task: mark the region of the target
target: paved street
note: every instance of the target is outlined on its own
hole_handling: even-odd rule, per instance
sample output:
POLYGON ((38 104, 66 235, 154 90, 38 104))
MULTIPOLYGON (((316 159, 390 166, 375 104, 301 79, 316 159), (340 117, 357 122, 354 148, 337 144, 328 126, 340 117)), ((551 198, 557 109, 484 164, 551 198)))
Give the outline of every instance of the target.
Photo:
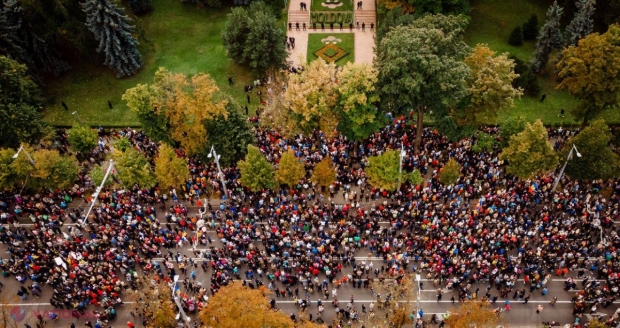
MULTIPOLYGON (((543 321, 558 321, 563 324, 573 323, 571 296, 575 293, 564 291, 564 279, 554 276, 548 284, 549 292, 546 296, 541 295, 540 290, 534 290, 527 305, 512 299, 512 292, 509 296, 512 308, 502 314, 508 326, 519 327, 539 327, 543 321), (543 303, 544 309, 541 314, 536 314, 536 307, 543 303), (553 307, 549 303, 554 296, 559 299, 553 307)), ((12 308, 12 314, 23 323, 27 322, 34 326, 35 316, 38 312, 47 318, 50 311, 54 311, 59 315, 59 319, 53 322, 48 322, 48 327, 68 327, 72 321, 80 328, 88 318, 94 321, 93 306, 89 306, 89 312, 79 320, 72 319, 70 310, 55 309, 48 303, 52 290, 45 285, 41 298, 34 298, 31 294, 25 301, 21 301, 16 297, 8 306, 12 308)), ((422 279, 423 288, 421 292, 420 308, 424 311, 423 319, 430 319, 432 314, 442 315, 458 305, 458 295, 449 290, 443 290, 443 299, 437 303, 436 293, 437 288, 427 279, 422 279), (455 305, 450 300, 453 294, 457 300, 455 305)), ((366 288, 353 288, 350 283, 337 289, 337 297, 340 301, 340 307, 344 309, 353 295, 355 307, 361 314, 360 322, 353 325, 359 328, 367 318, 368 313, 362 313, 361 303, 368 308, 371 302, 376 301, 376 297, 366 288)), ((132 318, 129 313, 135 304, 127 301, 125 306, 118 311, 118 318, 109 324, 113 327, 125 327, 128 320, 138 324, 141 320, 132 318)), ((298 309, 291 297, 274 297, 277 307, 288 314, 297 313, 298 309)), ((372 261, 375 268, 386 265, 382 258, 378 258, 364 250, 356 252, 356 263, 363 261, 372 261)), ((10 279, 0 278, 3 284, 2 295, 15 296, 20 284, 10 277, 10 279)), ((323 319, 329 322, 335 313, 331 295, 332 285, 329 285, 330 296, 327 301, 323 301, 325 309, 323 319)), ((315 291, 309 295, 311 303, 310 312, 316 319, 317 313, 316 301, 323 298, 322 293, 315 291)), ((209 285, 211 269, 204 273, 200 266, 196 269, 197 279, 205 286, 209 285)), ((197 261, 203 260, 196 256, 190 244, 176 250, 197 261)), ((222 243, 217 238, 214 231, 208 231, 215 247, 221 247, 222 243)), ((615 302, 613 306, 598 311, 611 315, 620 302, 615 302)), ((487 285, 482 284, 472 286, 472 290, 479 288, 481 298, 487 285)), ((352 267, 346 266, 339 278, 352 272, 352 267)), ((500 298, 494 306, 503 308, 505 299, 500 298)), ((192 206, 189 215, 198 214, 198 207, 192 206)), ((64 231, 76 225, 66 222, 62 229, 64 231)), ((521 279, 515 287, 528 289, 521 279)), ((28 225, 28 218, 20 218, 20 224, 28 225)), ((492 296, 500 294, 494 287, 490 292, 492 296)), ((376 292, 380 290, 378 279, 374 284, 376 292)), ((197 245, 196 252, 205 250, 204 246, 197 245)), ((6 245, 0 245, 0 250, 4 256, 6 245)), ((336 203, 342 203, 341 195, 336 197, 336 203)), ((162 211, 158 211, 159 219, 164 221, 162 211)), ((410 305, 415 309, 416 303, 413 298, 410 305)), ((304 297, 303 288, 300 287, 300 297, 304 297)), ((245 268, 241 268, 240 273, 243 278, 245 268)), ((374 273, 370 272, 369 278, 375 279, 374 273)), ((408 269, 409 273, 414 263, 410 263, 408 269)), ((381 222, 382 225, 388 226, 390 222, 381 222)), ((268 279, 264 276, 263 281, 268 285, 268 279)), ((275 287, 283 288, 279 281, 275 287)), ((390 284, 391 280, 386 280, 383 284, 390 284)), ((579 289, 582 280, 577 280, 579 289)), ((575 277, 575 271, 568 274, 575 277)), ((123 300, 130 299, 124 294, 123 300)), ((218 203, 211 201, 212 206, 218 203)), ((163 257, 155 260, 163 261, 163 257)), ((325 278, 320 276, 320 282, 325 278)), ((181 280, 187 277, 182 275, 181 280)), ((427 273, 422 273, 423 278, 427 273)))

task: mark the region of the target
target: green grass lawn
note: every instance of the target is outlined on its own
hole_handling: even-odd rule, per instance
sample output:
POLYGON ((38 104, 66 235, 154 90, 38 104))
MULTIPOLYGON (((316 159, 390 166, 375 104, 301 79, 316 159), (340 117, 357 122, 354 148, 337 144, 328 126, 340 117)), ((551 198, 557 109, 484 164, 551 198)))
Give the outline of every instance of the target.
POLYGON ((337 43, 336 45, 349 53, 347 55, 339 59, 335 62, 337 65, 342 66, 349 62, 354 62, 355 59, 354 54, 354 33, 309 33, 308 38, 308 43, 307 58, 308 62, 312 61, 318 58, 314 53, 326 44, 320 40, 332 36, 343 41, 337 43))
MULTIPOLYGON (((354 5, 352 0, 327 0, 329 1, 321 0, 316 0, 312 2, 310 10, 313 11, 352 11, 354 5), (332 3, 334 4, 338 4, 342 3, 342 5, 332 8, 327 7, 322 5, 323 3, 328 4, 332 3)), ((359 0, 355 0, 356 3, 359 0)))
MULTIPOLYGON (((253 79, 248 71, 235 65, 228 59, 221 41, 220 33, 224 26, 229 8, 211 9, 198 9, 192 5, 183 5, 180 1, 170 0, 153 0, 154 12, 140 18, 146 34, 152 43, 152 48, 143 41, 140 50, 145 64, 141 71, 133 77, 124 79, 116 79, 114 73, 106 67, 90 63, 72 63, 73 69, 67 74, 58 79, 47 81, 46 93, 49 98, 43 113, 45 120, 53 125, 72 125, 78 118, 70 114, 76 110, 84 122, 92 125, 119 126, 139 125, 137 118, 120 98, 125 91, 139 83, 151 83, 155 71, 160 67, 165 67, 173 72, 180 72, 191 75, 204 71, 214 78, 221 90, 233 96, 242 105, 248 104, 242 87, 253 79), (227 76, 233 76, 234 86, 228 86, 227 76), (61 105, 62 100, 67 103, 69 110, 65 112, 61 105), (114 108, 110 110, 107 104, 108 99, 113 103, 114 108)), ((259 101, 255 96, 249 110, 254 111, 259 101)))
MULTIPOLYGON (((517 47, 509 45, 507 41, 511 32, 515 27, 523 25, 532 14, 537 14, 539 22, 539 29, 543 25, 546 19, 546 11, 554 0, 508 0, 504 1, 490 0, 471 0, 472 9, 470 14, 471 20, 465 34, 465 42, 472 47, 479 43, 487 44, 490 48, 498 53, 510 53, 529 63, 535 48, 535 41, 524 41, 524 45, 517 47)), ((542 119, 546 124, 577 124, 569 113, 579 102, 564 91, 554 89, 557 85, 553 71, 554 54, 551 59, 545 73, 540 76, 539 80, 542 90, 539 96, 534 98, 525 96, 515 102, 515 107, 500 113, 500 117, 523 115, 526 119, 532 121, 538 118, 542 119), (563 107, 566 111, 566 118, 558 117, 559 112, 563 107), (539 101, 542 94, 548 95, 543 103, 539 101)), ((616 111, 606 111, 602 117, 609 123, 620 123, 620 113, 616 111)))

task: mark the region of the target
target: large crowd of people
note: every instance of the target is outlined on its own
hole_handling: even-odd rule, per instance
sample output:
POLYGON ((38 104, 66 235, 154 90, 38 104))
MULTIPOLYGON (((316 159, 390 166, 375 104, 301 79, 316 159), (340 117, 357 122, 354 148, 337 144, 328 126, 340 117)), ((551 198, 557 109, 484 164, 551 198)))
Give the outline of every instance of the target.
MULTIPOLYGON (((564 277, 566 291, 574 290, 574 327, 584 327, 583 314, 596 314, 599 308, 610 306, 618 295, 620 265, 616 222, 620 197, 620 180, 582 182, 563 177, 560 192, 551 191, 555 176, 550 173, 525 182, 505 174, 498 150, 473 152, 476 136, 453 143, 431 128, 424 128, 420 152, 413 152, 415 131, 402 115, 355 147, 342 136, 327 138, 322 132, 286 139, 273 130, 255 128, 256 144, 270 162, 277 163, 284 150, 293 149, 309 170, 329 155, 337 168, 337 181, 323 193, 306 178, 290 189, 249 191, 241 186, 237 167, 223 168, 228 195, 226 202, 212 201, 224 194, 215 164, 189 159, 191 178, 177 189, 104 189, 90 217, 85 218, 84 209, 93 186, 88 175, 82 172, 73 189, 48 191, 32 195, 0 194, 0 241, 8 246, 8 253, 0 261, 0 269, 5 279, 15 279, 22 286, 17 295, 23 300, 47 287, 54 291, 49 301, 54 307, 71 309, 77 318, 88 308, 97 310, 100 325, 113 318, 126 290, 137 287, 135 282, 148 274, 167 280, 179 273, 183 278, 182 306, 190 313, 200 309, 212 295, 232 279, 241 279, 251 287, 264 284, 274 292, 274 297, 296 298, 302 308, 310 305, 310 299, 330 300, 345 320, 354 320, 363 309, 348 300, 338 303, 337 286, 348 283, 372 293, 374 283, 415 271, 423 273, 437 287, 453 290, 458 300, 483 299, 509 307, 509 301, 529 299, 531 292, 544 292, 551 278, 564 277), (426 179, 422 186, 405 183, 394 193, 368 185, 364 170, 370 156, 403 146, 406 152, 402 168, 407 171, 419 170, 426 179), (439 171, 450 157, 461 165, 461 178, 448 187, 439 181, 439 171), (193 280, 198 266, 211 274, 210 282, 193 280), (206 251, 195 250, 196 259, 180 254, 178 247, 198 247, 206 251), (355 260, 356 254, 369 255, 369 260, 355 260), (34 225, 19 225, 19 219, 34 225), (348 265, 353 273, 342 273, 348 265), (65 229, 65 223, 77 223, 65 229)), ((108 133, 100 130, 102 143, 115 138, 127 138, 135 148, 152 158, 158 145, 141 132, 125 129, 108 133)), ((549 129, 557 149, 578 131, 549 129)), ((101 146, 90 155, 92 161, 100 160, 109 147, 101 146)), ((618 325, 618 314, 603 318, 611 326, 618 325)), ((61 132, 55 147, 63 147, 66 140, 61 132)), ((483 131, 497 137, 497 127, 488 127, 483 131)), ((319 321, 324 307, 320 303, 317 314, 319 321)), ((151 319, 142 310, 144 323, 151 319)), ((553 295, 547 296, 553 306, 553 295)))

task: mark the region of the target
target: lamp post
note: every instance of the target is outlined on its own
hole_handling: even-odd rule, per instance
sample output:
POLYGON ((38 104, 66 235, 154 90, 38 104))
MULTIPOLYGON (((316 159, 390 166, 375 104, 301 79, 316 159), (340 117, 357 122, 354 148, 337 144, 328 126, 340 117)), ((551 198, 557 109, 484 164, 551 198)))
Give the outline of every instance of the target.
POLYGON ((217 166, 219 178, 224 190, 225 197, 224 197, 223 201, 226 202, 228 197, 226 185, 222 171, 220 166, 219 159, 221 155, 218 155, 215 150, 213 145, 207 157, 209 158, 213 157, 215 162, 217 166))
POLYGON ((399 178, 398 183, 399 181, 399 186, 398 188, 400 189, 401 180, 402 172, 403 159, 406 155, 406 151, 404 150, 404 146, 405 145, 401 144, 401 150, 399 156, 400 161, 399 162, 399 178))
POLYGON ((12 156, 13 159, 17 159, 21 151, 24 151, 29 159, 29 161, 33 166, 35 163, 31 156, 28 152, 24 147, 20 145, 20 147, 16 153, 12 156))
POLYGON ((182 316, 184 321, 189 322, 191 321, 191 318, 189 318, 183 309, 179 298, 176 294, 176 287, 178 282, 179 276, 180 275, 175 275, 173 279, 173 283, 171 287, 172 289, 172 293, 171 295, 174 301, 177 306, 179 311, 179 315, 177 315, 176 319, 179 320, 180 316, 182 316))
POLYGON ((564 173, 566 167, 568 163, 572 158, 573 151, 575 152, 578 158, 581 158, 582 156, 578 151, 574 143, 562 168, 554 183, 552 190, 554 193, 556 189, 556 188, 564 173))
POLYGON ((73 110, 72 115, 77 115, 78 119, 82 125, 83 123, 83 122, 78 112, 76 111, 74 111, 73 110))
POLYGON ((110 159, 108 168, 100 185, 92 196, 93 196, 93 199, 89 208, 86 215, 81 223, 84 225, 87 221, 90 214, 94 206, 103 187, 107 179, 113 168, 113 161, 114 160, 110 159))
POLYGON ((421 301, 420 288, 421 276, 420 274, 416 274, 415 280, 417 281, 418 288, 417 298, 416 315, 415 314, 416 322, 420 317, 419 318, 420 309, 420 299, 421 301))

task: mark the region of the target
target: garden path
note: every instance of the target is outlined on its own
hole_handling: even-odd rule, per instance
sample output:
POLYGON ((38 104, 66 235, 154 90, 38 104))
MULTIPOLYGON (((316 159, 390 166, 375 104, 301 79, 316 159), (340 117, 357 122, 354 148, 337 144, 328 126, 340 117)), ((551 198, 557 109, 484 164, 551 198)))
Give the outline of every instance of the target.
MULTIPOLYGON (((327 34, 331 34, 326 27, 326 31, 311 31, 309 21, 309 15, 310 11, 304 11, 300 10, 300 3, 305 1, 309 9, 311 6, 311 0, 290 0, 288 16, 288 23, 292 23, 292 27, 289 31, 287 23, 287 36, 295 38, 295 48, 289 50, 289 55, 288 60, 295 66, 300 66, 301 61, 306 59, 308 48, 308 33, 327 34), (306 31, 303 31, 302 24, 304 20, 307 24, 306 31), (299 31, 296 30, 296 23, 299 23, 299 31)), ((370 30, 370 23, 376 23, 375 0, 362 0, 362 8, 359 10, 354 10, 355 18, 355 22, 359 22, 360 27, 352 29, 355 36, 355 63, 372 63, 375 56, 374 50, 376 29, 370 30), (367 26, 363 32, 361 28, 362 22, 367 26)), ((351 33, 346 27, 343 32, 333 31, 337 33, 351 33)), ((357 0, 352 0, 355 1, 354 8, 357 8, 357 0)))

